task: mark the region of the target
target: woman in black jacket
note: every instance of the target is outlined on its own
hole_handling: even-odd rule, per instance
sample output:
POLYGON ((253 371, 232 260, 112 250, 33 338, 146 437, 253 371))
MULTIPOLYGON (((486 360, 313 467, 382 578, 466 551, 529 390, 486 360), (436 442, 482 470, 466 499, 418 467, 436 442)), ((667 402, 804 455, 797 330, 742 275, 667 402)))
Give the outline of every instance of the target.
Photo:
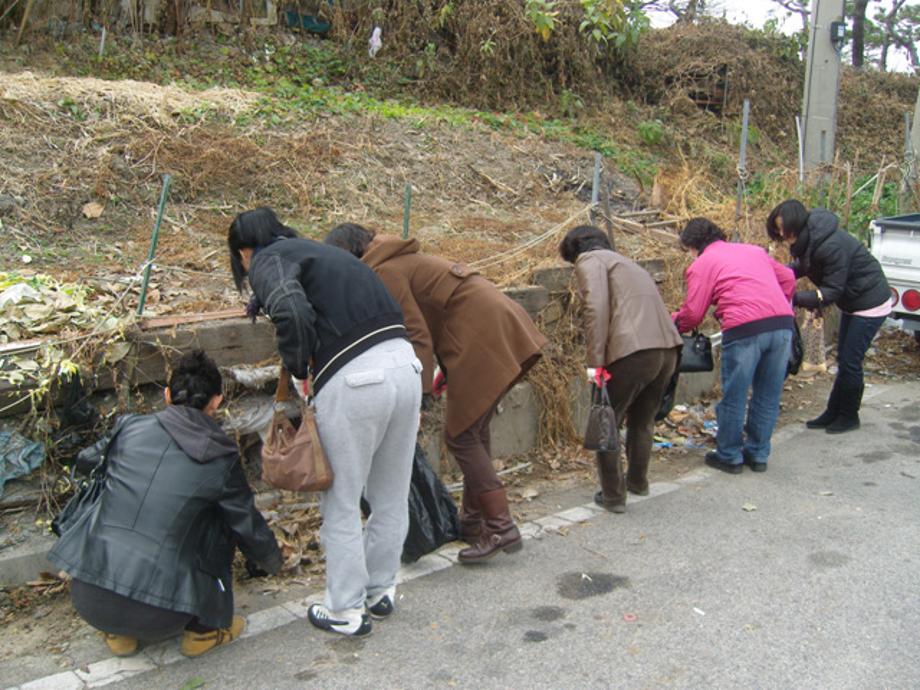
POLYGON ((817 289, 795 292, 793 305, 814 311, 835 304, 841 311, 837 353, 838 372, 824 412, 818 417, 805 423, 808 428, 825 429, 827 433, 842 433, 859 427, 859 411, 864 388, 863 361, 870 344, 891 310, 891 291, 880 265, 859 240, 839 228, 838 219, 833 213, 823 209, 806 210, 802 202, 792 199, 780 203, 770 214, 765 225, 771 239, 785 242, 789 245, 796 277, 808 277, 817 289))
POLYGON ((167 407, 157 414, 120 417, 111 435, 81 454, 81 464, 93 466, 105 461, 106 482, 99 500, 66 529, 48 557, 52 563, 72 576, 71 593, 76 610, 90 625, 103 632, 108 646, 118 656, 129 656, 137 652, 140 639, 153 641, 184 632, 180 651, 194 657, 240 636, 246 623, 241 616, 234 616, 231 565, 237 545, 250 562, 271 573, 279 572, 283 561, 275 537, 254 505, 252 493, 241 466, 238 447, 212 418, 221 401, 221 376, 214 362, 199 351, 183 357, 173 372, 165 393, 167 407))
POLYGON ((408 495, 419 417, 422 366, 408 341, 401 309, 372 269, 347 252, 298 236, 280 222, 270 208, 260 208, 239 214, 230 227, 228 238, 233 275, 238 289, 247 277, 257 304, 265 308, 275 327, 280 354, 286 368, 300 380, 312 375, 318 434, 335 476, 332 486, 322 495, 321 510, 323 521, 320 533, 326 556, 326 595, 324 604, 313 604, 307 612, 310 622, 319 629, 351 636, 367 635, 373 627, 370 619, 390 616, 395 606, 395 580, 408 527, 408 495), (362 533, 360 502, 363 493, 374 509, 362 533))

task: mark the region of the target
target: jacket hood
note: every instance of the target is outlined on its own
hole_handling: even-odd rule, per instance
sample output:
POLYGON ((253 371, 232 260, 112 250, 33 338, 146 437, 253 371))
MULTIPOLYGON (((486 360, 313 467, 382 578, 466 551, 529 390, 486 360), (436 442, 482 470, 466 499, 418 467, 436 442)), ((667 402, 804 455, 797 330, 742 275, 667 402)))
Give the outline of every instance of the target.
POLYGON ((361 259, 371 268, 375 268, 386 261, 399 255, 418 253, 420 246, 417 239, 410 239, 406 240, 390 235, 378 235, 372 240, 361 259))
POLYGON ((802 256, 805 252, 809 245, 814 246, 820 245, 838 229, 839 223, 837 216, 831 212, 824 209, 812 209, 809 213, 806 223, 799 236, 790 248, 790 253, 794 256, 802 256))
POLYGON ((217 422, 200 410, 185 405, 170 405, 155 415, 158 421, 186 455, 195 461, 203 464, 219 458, 238 454, 238 449, 235 443, 230 439, 217 422))

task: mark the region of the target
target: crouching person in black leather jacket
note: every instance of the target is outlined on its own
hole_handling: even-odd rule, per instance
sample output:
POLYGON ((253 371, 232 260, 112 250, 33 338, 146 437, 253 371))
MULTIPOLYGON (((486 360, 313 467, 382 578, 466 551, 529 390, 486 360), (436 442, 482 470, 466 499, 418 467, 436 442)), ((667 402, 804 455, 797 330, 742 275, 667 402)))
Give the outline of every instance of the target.
POLYGON ((231 565, 237 545, 252 563, 271 574, 279 571, 283 562, 275 537, 254 505, 252 492, 241 467, 238 447, 212 418, 221 400, 221 376, 214 362, 200 351, 184 356, 172 374, 165 392, 166 408, 157 414, 122 417, 110 436, 88 451, 106 450, 106 482, 100 499, 67 529, 49 555, 49 561, 72 576, 72 599, 77 612, 91 625, 102 632, 110 648, 119 657, 136 653, 140 639, 152 641, 183 633, 181 652, 194 657, 237 638, 246 626, 242 616, 234 616, 231 565))

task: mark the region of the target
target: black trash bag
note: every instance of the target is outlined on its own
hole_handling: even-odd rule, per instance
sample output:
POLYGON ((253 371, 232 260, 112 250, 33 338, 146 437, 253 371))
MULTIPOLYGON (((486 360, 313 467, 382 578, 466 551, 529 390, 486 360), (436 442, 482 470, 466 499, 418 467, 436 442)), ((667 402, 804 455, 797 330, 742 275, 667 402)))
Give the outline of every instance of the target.
POLYGON ((420 446, 416 445, 408 503, 409 509, 409 528, 403 549, 402 558, 403 563, 411 563, 442 546, 459 538, 459 517, 457 508, 448 490, 428 463, 425 453, 420 446))
POLYGON ((658 410, 654 418, 655 422, 663 421, 670 413, 675 405, 676 397, 676 391, 679 380, 679 370, 675 370, 664 393, 658 410))

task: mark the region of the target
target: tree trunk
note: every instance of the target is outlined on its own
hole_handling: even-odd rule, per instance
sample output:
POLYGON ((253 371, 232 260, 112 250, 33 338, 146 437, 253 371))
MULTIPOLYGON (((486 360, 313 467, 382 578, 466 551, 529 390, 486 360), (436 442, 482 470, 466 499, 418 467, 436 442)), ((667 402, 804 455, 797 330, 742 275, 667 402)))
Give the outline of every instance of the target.
POLYGON ((865 27, 866 13, 869 0, 855 0, 854 4, 852 22, 852 65, 856 68, 862 68, 864 64, 865 48, 865 27))

